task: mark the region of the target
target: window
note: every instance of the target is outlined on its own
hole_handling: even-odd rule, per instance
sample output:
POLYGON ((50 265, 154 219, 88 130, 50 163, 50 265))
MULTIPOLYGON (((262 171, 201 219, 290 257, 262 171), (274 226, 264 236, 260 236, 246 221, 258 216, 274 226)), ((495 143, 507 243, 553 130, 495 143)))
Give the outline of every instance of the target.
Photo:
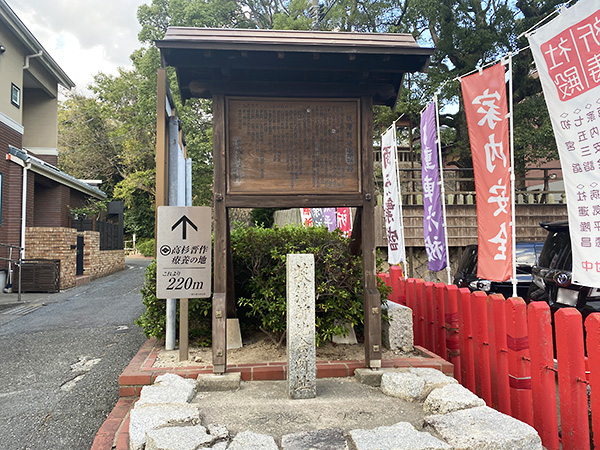
POLYGON ((20 108, 21 98, 21 91, 19 87, 18 87, 13 83, 11 83, 11 103, 18 108, 20 108))

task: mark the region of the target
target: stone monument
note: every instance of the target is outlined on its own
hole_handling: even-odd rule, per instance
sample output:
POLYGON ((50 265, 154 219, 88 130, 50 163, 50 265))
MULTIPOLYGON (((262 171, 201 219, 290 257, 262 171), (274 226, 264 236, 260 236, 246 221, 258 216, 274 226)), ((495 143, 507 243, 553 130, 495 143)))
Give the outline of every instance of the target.
POLYGON ((314 254, 288 254, 286 259, 287 279, 286 283, 287 293, 287 365, 288 369, 287 380, 288 396, 292 399, 307 399, 316 397, 316 352, 315 329, 315 285, 314 254))

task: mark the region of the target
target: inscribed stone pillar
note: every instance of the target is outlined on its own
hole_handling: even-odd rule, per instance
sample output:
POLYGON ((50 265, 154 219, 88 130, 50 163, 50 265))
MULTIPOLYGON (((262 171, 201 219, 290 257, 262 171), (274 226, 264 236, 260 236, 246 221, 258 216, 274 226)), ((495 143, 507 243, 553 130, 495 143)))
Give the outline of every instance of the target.
POLYGON ((287 380, 288 396, 292 399, 316 398, 316 355, 315 332, 315 289, 314 254, 288 254, 286 259, 287 277, 287 365, 288 369, 287 380))

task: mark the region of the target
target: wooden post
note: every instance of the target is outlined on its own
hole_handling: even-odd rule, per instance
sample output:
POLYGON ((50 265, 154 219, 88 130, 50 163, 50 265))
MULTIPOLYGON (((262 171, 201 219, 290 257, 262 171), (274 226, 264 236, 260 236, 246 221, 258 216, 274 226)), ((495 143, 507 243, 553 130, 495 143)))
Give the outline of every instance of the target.
POLYGON ((362 97, 360 104, 362 176, 363 184, 362 233, 364 305, 365 341, 365 364, 372 369, 381 367, 382 352, 381 347, 381 299, 377 289, 375 251, 375 225, 374 221, 375 207, 375 191, 373 171, 373 114, 371 97, 362 97))
POLYGON ((530 303, 528 307, 528 319, 529 337, 535 344, 531 349, 531 372, 533 405, 534 409, 533 415, 534 427, 538 432, 544 446, 547 450, 559 450, 560 446, 558 427, 558 419, 556 389, 556 375, 554 370, 552 330, 550 308, 548 304, 540 301, 530 303))
POLYGON ((227 303, 227 244, 228 227, 227 212, 225 202, 225 107, 225 97, 221 95, 213 95, 213 154, 214 176, 214 280, 212 341, 213 357, 213 373, 224 373, 226 369, 226 354, 227 350, 226 333, 227 303))
POLYGON ((168 159, 167 155, 168 147, 167 124, 166 105, 167 100, 166 81, 166 69, 158 69, 157 76, 157 122, 156 155, 156 207, 163 206, 168 204, 168 179, 168 159))

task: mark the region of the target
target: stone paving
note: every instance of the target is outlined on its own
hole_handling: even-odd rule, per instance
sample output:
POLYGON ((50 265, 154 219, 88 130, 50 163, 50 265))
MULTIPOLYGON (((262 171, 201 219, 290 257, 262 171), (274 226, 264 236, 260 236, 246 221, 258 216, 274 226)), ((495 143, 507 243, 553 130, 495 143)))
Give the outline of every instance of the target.
MULTIPOLYGON (((193 450, 202 449, 225 450, 422 450, 435 449, 487 450, 542 450, 541 441, 536 431, 528 425, 485 406, 483 401, 449 377, 434 369, 413 368, 390 371, 377 371, 383 393, 403 401, 409 401, 423 408, 424 416, 420 425, 402 421, 388 426, 380 426, 369 429, 358 428, 345 431, 339 428, 325 428, 274 436, 269 434, 243 430, 236 433, 230 431, 227 423, 205 423, 203 416, 203 399, 194 380, 187 380, 173 374, 166 374, 157 378, 154 384, 143 388, 139 400, 131 411, 129 426, 129 450, 193 450)), ((361 375, 361 371, 374 372, 369 369, 359 369, 356 379, 368 379, 372 374, 361 375)), ((305 402, 305 400, 291 400, 295 402, 305 402)), ((233 391, 230 396, 240 395, 233 391)))

